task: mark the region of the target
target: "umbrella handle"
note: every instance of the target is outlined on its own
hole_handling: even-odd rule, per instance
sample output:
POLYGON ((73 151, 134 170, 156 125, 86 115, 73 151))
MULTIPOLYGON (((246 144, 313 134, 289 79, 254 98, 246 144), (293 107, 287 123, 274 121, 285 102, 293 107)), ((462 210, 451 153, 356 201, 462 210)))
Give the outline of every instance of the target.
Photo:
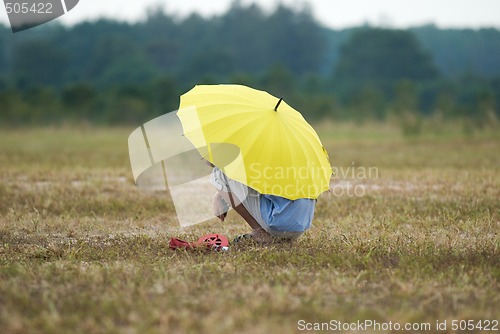
POLYGON ((278 108, 283 99, 284 98, 280 98, 274 109, 275 112, 277 112, 277 108, 278 108))

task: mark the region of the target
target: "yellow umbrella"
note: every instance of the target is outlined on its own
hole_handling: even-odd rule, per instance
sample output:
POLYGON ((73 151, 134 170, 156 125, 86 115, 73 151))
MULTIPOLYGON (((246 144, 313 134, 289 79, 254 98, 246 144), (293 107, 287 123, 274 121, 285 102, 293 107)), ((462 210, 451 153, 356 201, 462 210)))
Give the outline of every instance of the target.
POLYGON ((308 124, 300 113, 292 108, 284 101, 273 96, 266 92, 239 85, 200 85, 181 96, 180 106, 177 114, 181 121, 185 135, 193 144, 204 158, 222 170, 228 177, 245 184, 263 194, 275 195, 294 200, 300 198, 316 198, 323 192, 328 190, 332 170, 327 153, 314 129, 308 124))

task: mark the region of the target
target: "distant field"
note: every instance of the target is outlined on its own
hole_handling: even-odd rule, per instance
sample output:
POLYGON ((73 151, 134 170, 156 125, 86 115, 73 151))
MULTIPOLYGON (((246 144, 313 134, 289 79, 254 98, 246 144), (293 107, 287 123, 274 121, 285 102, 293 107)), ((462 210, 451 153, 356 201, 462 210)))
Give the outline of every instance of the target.
MULTIPOLYGON (((0 130, 0 333, 289 333, 320 323, 334 324, 370 320, 385 324, 411 324, 422 329, 429 323, 432 332, 437 332, 436 321, 447 322, 446 332, 451 333, 453 320, 472 320, 476 326, 480 320, 500 320, 500 135, 493 131, 463 135, 461 130, 452 128, 441 134, 425 133, 419 138, 404 139, 396 126, 371 124, 361 125, 325 123, 318 129, 337 173, 332 183, 332 192, 319 198, 313 228, 294 244, 282 246, 231 248, 229 252, 206 254, 168 250, 168 240, 173 236, 193 241, 204 233, 223 233, 231 238, 248 230, 233 211, 224 224, 215 220, 182 230, 178 227, 172 202, 165 192, 140 191, 133 183, 128 159, 127 138, 132 128, 68 128, 0 130)), ((373 328, 353 332, 376 332, 373 328)))

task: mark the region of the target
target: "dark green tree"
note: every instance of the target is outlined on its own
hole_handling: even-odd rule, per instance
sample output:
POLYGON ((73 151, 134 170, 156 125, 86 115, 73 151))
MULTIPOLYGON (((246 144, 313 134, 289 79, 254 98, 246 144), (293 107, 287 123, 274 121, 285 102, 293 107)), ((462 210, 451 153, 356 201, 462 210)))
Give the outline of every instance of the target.
POLYGON ((374 85, 369 85, 362 88, 358 93, 354 95, 353 99, 351 100, 348 108, 350 112, 350 118, 351 118, 358 122, 362 122, 366 120, 383 120, 385 117, 386 109, 385 100, 383 95, 374 85))
POLYGON ((23 125, 29 122, 30 114, 30 108, 24 100, 22 96, 20 91, 14 88, 9 88, 0 92, 0 125, 23 125))
POLYGON ((228 12, 224 15, 220 17, 220 25, 217 30, 217 39, 227 49, 229 54, 232 56, 234 65, 238 71, 251 72, 255 73, 262 71, 269 66, 268 43, 268 39, 262 37, 264 32, 263 30, 268 19, 262 11, 260 7, 254 4, 248 6, 244 6, 239 2, 233 2, 228 12))
POLYGON ((363 28, 356 31, 341 49, 340 59, 334 71, 334 79, 337 87, 346 90, 348 95, 353 93, 368 85, 375 85, 387 95, 389 96, 395 84, 403 80, 408 80, 419 82, 435 79, 438 74, 430 56, 423 49, 410 31, 367 28, 363 28))
POLYGON ((23 42, 16 48, 14 62, 14 77, 18 80, 18 85, 22 88, 30 88, 39 85, 48 85, 58 87, 63 83, 68 64, 68 56, 61 46, 52 40, 32 39, 31 40, 23 42))
POLYGON ((295 84, 293 75, 289 69, 280 63, 276 63, 266 72, 262 80, 263 88, 270 92, 272 94, 276 96, 280 96, 290 100, 293 96, 295 92, 295 84))
POLYGON ((414 82, 407 80, 403 80, 398 82, 395 88, 395 99, 392 108, 392 117, 398 122, 405 137, 414 137, 420 135, 422 131, 422 115, 418 111, 418 98, 414 82))
POLYGON ((148 90, 150 94, 151 108, 153 116, 158 116, 172 111, 177 109, 179 105, 179 95, 184 92, 180 92, 174 79, 168 76, 164 76, 154 80, 150 85, 150 87, 148 90))
POLYGON ((98 117, 98 108, 95 108, 97 93, 94 87, 87 83, 80 83, 66 86, 62 92, 62 102, 64 109, 64 115, 66 118, 78 120, 96 120, 98 117))
POLYGON ((266 56, 270 64, 280 62, 290 69, 295 75, 301 75, 311 72, 317 72, 322 67, 323 59, 326 49, 326 43, 325 36, 321 28, 315 20, 309 7, 304 7, 299 11, 295 11, 287 7, 280 5, 269 17, 266 24, 261 29, 262 36, 266 36, 268 43, 266 56))
POLYGON ((27 103, 29 107, 29 115, 26 115, 25 119, 31 124, 38 125, 44 125, 58 123, 65 117, 59 112, 61 110, 58 97, 55 93, 53 89, 45 86, 40 86, 38 87, 34 87, 28 90, 25 94, 24 99, 27 103))
POLYGON ((0 27, 0 78, 4 75, 6 74, 8 65, 7 62, 7 47, 6 38, 4 35, 2 27, 0 27))
POLYGON ((485 29, 441 29, 432 25, 428 25, 421 27, 411 29, 424 48, 432 54, 436 65, 439 69, 441 74, 451 78, 455 78, 467 72, 473 72, 482 76, 489 77, 493 77, 500 74, 500 39, 500 30, 491 28, 485 29))

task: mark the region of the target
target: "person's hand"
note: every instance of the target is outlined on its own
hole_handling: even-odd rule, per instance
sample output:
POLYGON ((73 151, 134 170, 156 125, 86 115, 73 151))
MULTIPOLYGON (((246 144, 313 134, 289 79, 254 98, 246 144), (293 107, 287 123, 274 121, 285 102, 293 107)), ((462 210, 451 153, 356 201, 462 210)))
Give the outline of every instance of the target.
POLYGON ((227 205, 221 195, 218 192, 214 194, 213 199, 213 214, 217 217, 222 221, 224 221, 227 215, 227 205))

